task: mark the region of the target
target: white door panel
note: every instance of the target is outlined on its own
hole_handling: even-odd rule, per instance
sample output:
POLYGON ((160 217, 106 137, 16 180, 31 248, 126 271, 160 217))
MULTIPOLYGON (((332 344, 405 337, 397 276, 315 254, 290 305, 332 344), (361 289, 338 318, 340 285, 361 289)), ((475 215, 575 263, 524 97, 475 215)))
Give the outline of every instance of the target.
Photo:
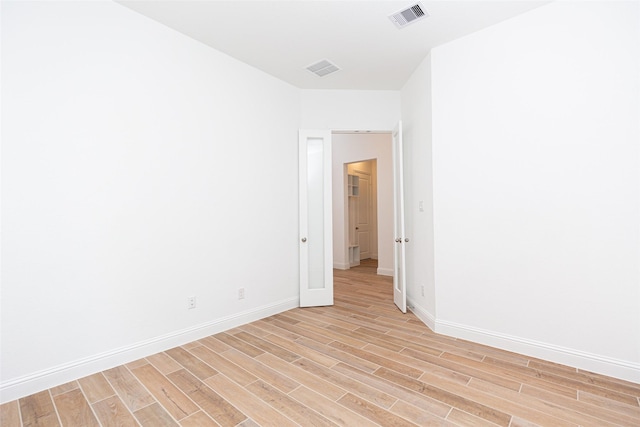
POLYGON ((299 130, 299 219, 300 233, 299 237, 300 259, 300 307, 333 305, 332 237, 332 198, 331 175, 331 133, 327 130, 314 131, 308 130, 299 130))
POLYGON ((394 302, 403 313, 406 313, 406 288, 405 265, 405 246, 409 241, 405 234, 404 219, 404 194, 403 169, 402 122, 399 122, 393 132, 393 164, 394 186, 394 273, 393 277, 394 295, 394 302))

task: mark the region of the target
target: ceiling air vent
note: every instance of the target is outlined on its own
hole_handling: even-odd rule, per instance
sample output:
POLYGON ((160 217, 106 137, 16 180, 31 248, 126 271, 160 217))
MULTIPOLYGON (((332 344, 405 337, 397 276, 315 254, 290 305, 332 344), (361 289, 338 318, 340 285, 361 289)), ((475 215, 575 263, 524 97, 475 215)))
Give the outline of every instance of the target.
POLYGON ((389 15, 389 19, 395 24, 397 28, 403 28, 408 25, 416 22, 429 16, 429 15, 420 3, 415 4, 391 15, 389 15))
POLYGON ((329 74, 339 70, 339 68, 334 64, 327 60, 322 60, 305 68, 318 76, 322 77, 329 74))

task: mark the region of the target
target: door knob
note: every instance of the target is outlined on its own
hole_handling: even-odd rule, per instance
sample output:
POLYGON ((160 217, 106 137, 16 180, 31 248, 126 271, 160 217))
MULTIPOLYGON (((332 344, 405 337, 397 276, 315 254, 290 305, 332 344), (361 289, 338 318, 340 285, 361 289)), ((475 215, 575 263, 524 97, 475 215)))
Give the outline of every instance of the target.
POLYGON ((409 242, 409 238, 405 238, 405 242, 409 242))
POLYGON ((394 240, 396 241, 395 242, 399 243, 402 241, 400 240, 402 239, 398 238, 394 240))
POLYGON ((308 240, 306 239, 308 238, 304 237, 300 240, 304 243, 308 240))

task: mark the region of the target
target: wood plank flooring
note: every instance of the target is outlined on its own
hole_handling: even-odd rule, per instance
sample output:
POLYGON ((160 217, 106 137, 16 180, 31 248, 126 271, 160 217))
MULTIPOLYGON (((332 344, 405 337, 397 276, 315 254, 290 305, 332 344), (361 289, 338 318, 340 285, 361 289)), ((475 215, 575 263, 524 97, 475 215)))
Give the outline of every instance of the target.
POLYGON ((360 267, 345 271, 335 271, 335 306, 295 309, 41 392, 0 406, 1 427, 52 426, 242 426, 497 426, 524 427, 537 426, 640 426, 640 385, 433 333, 410 313, 402 314, 393 306, 391 279, 375 275, 375 262, 364 262, 360 267))

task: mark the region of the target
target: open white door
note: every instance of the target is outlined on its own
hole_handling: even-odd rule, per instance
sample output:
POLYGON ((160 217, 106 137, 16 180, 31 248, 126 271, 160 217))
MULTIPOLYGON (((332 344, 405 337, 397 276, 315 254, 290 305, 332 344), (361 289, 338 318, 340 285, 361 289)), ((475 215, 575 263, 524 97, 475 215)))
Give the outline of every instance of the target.
POLYGON ((333 305, 333 280, 332 259, 333 255, 332 238, 332 195, 331 132, 327 130, 299 130, 299 219, 300 231, 299 238, 300 270, 300 307, 333 305))
POLYGON ((394 273, 393 277, 394 297, 394 302, 403 313, 406 313, 406 289, 405 266, 405 244, 410 240, 405 237, 404 216, 404 194, 403 169, 402 123, 399 122, 393 132, 393 159, 394 193, 394 236, 395 240, 394 251, 394 273))

